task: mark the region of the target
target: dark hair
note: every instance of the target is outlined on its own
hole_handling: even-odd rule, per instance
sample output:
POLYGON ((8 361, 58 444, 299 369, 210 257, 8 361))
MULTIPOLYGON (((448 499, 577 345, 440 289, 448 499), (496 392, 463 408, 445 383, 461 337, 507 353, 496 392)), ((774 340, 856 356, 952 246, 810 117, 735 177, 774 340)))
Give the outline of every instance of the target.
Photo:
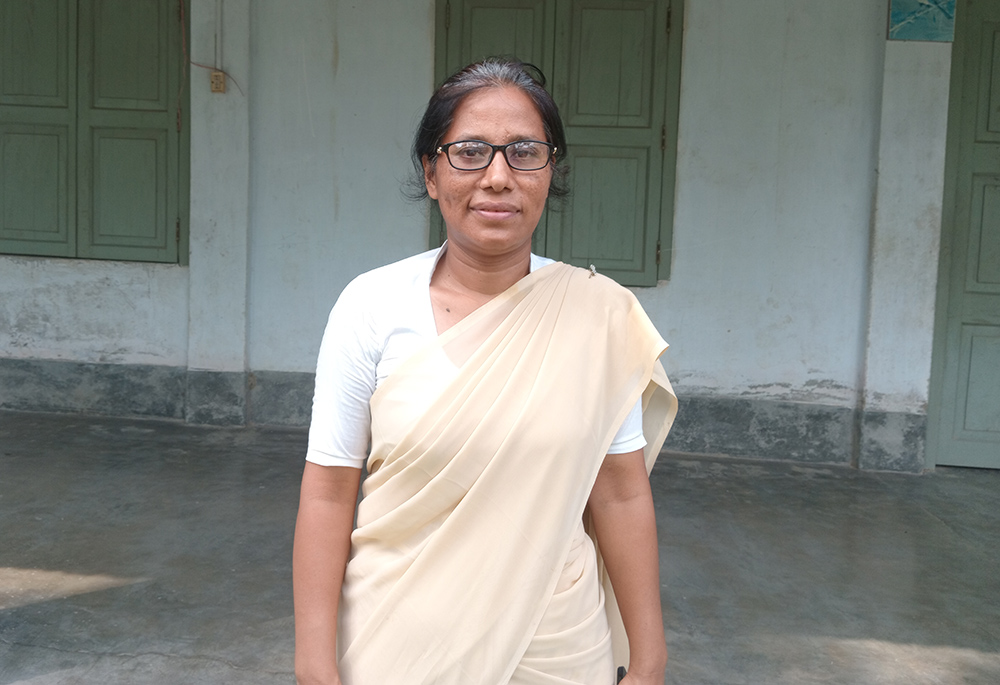
POLYGON ((565 134, 556 104, 544 87, 545 79, 539 68, 512 57, 491 57, 465 67, 448 78, 431 97, 415 135, 411 151, 411 158, 416 174, 411 183, 412 191, 410 195, 415 199, 427 198, 422 160, 426 156, 432 165, 436 163, 438 147, 444 135, 453 122, 454 113, 465 97, 478 89, 490 87, 516 87, 526 94, 535 105, 542 119, 546 140, 557 148, 552 164, 552 178, 549 190, 549 197, 563 197, 568 194, 565 134))

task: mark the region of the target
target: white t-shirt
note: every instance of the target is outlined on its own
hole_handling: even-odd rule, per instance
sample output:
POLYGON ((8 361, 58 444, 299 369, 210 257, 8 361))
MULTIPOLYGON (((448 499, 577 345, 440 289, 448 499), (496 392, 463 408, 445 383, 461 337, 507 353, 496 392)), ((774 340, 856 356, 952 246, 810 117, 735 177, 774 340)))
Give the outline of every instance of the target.
MULTIPOLYGON (((426 342, 438 337, 429 292, 430 280, 443 248, 438 248, 362 274, 348 284, 332 309, 318 356, 312 415, 306 459, 319 465, 362 467, 368 453, 371 420, 369 402, 377 386, 426 342)), ((640 399, 624 421, 610 447, 609 453, 621 454, 643 448, 646 443, 642 434, 640 399)), ((530 270, 534 271, 554 261, 531 254, 530 270)))

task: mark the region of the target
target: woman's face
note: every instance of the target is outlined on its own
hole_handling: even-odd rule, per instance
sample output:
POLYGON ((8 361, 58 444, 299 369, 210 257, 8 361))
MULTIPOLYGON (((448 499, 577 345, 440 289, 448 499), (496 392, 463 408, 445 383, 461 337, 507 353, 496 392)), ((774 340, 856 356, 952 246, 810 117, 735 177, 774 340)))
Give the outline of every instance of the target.
MULTIPOLYGON (((551 164, 538 171, 519 171, 511 168, 499 151, 487 168, 475 171, 458 170, 452 167, 443 153, 432 166, 425 156, 423 163, 428 194, 437 201, 447 227, 449 242, 459 248, 485 257, 500 256, 521 250, 530 250, 531 237, 544 209, 552 174, 551 164)), ((520 89, 512 87, 486 87, 472 92, 457 106, 452 124, 444 135, 441 144, 464 140, 479 140, 498 145, 520 140, 546 141, 543 121, 532 100, 520 89)))

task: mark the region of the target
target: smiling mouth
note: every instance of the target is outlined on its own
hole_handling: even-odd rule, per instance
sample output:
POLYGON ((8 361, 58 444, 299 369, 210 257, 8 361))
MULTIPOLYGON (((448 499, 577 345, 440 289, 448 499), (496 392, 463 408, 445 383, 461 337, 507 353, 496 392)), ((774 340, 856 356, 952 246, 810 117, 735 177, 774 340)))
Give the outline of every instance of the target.
POLYGON ((498 205, 489 204, 485 205, 474 206, 473 210, 486 218, 501 219, 509 217, 517 213, 517 209, 509 205, 498 205))

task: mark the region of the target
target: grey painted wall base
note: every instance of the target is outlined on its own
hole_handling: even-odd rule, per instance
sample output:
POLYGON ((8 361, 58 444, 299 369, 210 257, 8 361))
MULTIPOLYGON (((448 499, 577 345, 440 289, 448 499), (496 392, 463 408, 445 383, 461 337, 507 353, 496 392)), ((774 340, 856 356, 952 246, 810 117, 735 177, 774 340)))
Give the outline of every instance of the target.
POLYGON ((852 409, 814 404, 734 397, 688 396, 680 395, 678 415, 664 448, 674 451, 818 463, 851 464, 855 413, 852 409))
POLYGON ((314 373, 263 371, 256 371, 249 374, 250 402, 248 418, 249 422, 255 424, 293 426, 307 426, 310 420, 314 385, 314 373))
POLYGON ((187 371, 179 368, 145 365, 93 364, 60 361, 0 359, 0 408, 33 411, 78 412, 125 416, 149 416, 178 419, 185 418, 184 403, 187 371))
POLYGON ((864 470, 919 472, 926 467, 925 441, 927 420, 926 415, 881 412, 805 403, 717 396, 682 396, 677 419, 664 447, 673 451, 804 462, 852 464, 864 470))
POLYGON ((246 423, 248 386, 246 374, 237 372, 218 372, 189 370, 186 375, 186 395, 184 399, 184 418, 188 423, 214 425, 242 425, 246 423))
MULTIPOLYGON (((33 411, 74 412, 181 419, 191 423, 215 425, 262 425, 307 426, 310 418, 313 383, 312 373, 257 371, 250 373, 225 373, 150 366, 0 359, 0 408, 33 411)), ((720 396, 689 396, 681 394, 679 416, 664 448, 672 451, 815 463, 853 464, 863 469, 916 472, 924 469, 926 416, 870 412, 816 404, 720 396)))
POLYGON ((859 468, 867 470, 875 470, 919 472, 926 468, 926 443, 927 421, 926 415, 864 411, 861 418, 859 455, 858 464, 859 468))
POLYGON ((245 374, 187 370, 182 368, 146 365, 98 364, 43 360, 22 360, 0 359, 0 408, 31 411, 74 412, 108 415, 181 419, 191 423, 211 425, 242 425, 246 423, 247 383, 245 374))
POLYGON ((209 425, 244 425, 249 423, 261 425, 307 426, 310 418, 313 387, 313 373, 264 372, 250 373, 203 371, 148 365, 99 364, 44 360, 17 360, 0 358, 0 408, 31 411, 76 412, 109 415, 181 419, 189 423, 209 425))

